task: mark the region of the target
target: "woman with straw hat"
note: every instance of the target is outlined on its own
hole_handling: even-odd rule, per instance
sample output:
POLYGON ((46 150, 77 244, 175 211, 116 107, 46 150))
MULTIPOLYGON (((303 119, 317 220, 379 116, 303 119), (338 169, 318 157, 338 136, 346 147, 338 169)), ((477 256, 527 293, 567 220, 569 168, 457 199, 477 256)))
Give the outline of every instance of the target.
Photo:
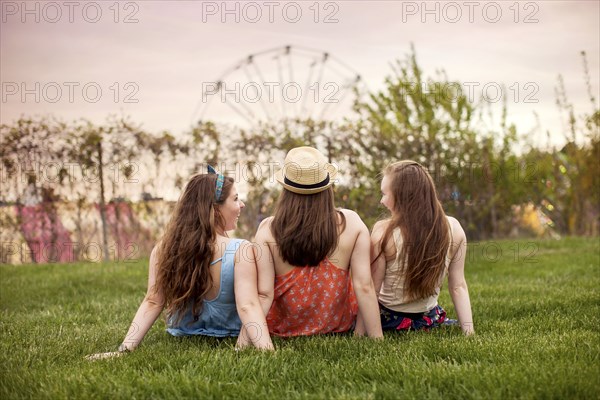
POLYGON ((344 332, 352 330, 358 313, 364 322, 367 336, 379 338, 383 336, 379 319, 378 305, 370 272, 370 241, 368 229, 356 213, 349 210, 335 208, 332 186, 338 172, 337 166, 327 162, 326 158, 316 149, 309 147, 299 147, 290 150, 285 159, 283 170, 277 171, 276 178, 283 188, 277 204, 274 216, 266 219, 259 226, 255 240, 260 250, 257 260, 260 281, 274 283, 273 297, 263 299, 263 305, 268 312, 267 321, 271 333, 278 336, 297 336, 344 332))

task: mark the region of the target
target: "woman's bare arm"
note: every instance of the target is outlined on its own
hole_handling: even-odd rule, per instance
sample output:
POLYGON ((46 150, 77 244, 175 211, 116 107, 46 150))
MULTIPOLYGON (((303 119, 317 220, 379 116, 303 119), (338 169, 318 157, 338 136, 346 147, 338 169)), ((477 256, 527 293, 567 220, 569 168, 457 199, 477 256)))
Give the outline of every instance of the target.
POLYGON ((130 351, 136 348, 140 343, 163 310, 164 304, 162 293, 154 290, 158 270, 157 259, 157 247, 155 247, 151 254, 149 262, 149 270, 147 291, 145 296, 137 311, 126 335, 121 345, 118 352, 100 353, 91 355, 86 358, 91 359, 98 359, 110 357, 122 354, 125 351, 130 351))
MULTIPOLYGON (((385 221, 380 221, 375 224, 371 237, 371 269, 373 282, 376 293, 379 293, 385 277, 386 267, 386 260, 388 255, 382 252, 381 242, 385 231, 385 221)), ((393 246, 393 242, 389 242, 387 247, 389 247, 393 246)), ((386 247, 386 253, 388 250, 386 247)))
POLYGON ((475 334, 468 288, 464 274, 465 263, 467 247, 467 241, 465 233, 459 222, 453 218, 449 218, 449 221, 452 225, 452 232, 453 240, 451 246, 451 252, 453 252, 452 260, 449 267, 448 287, 458 318, 462 330, 465 335, 475 334))
POLYGON ((242 348, 250 344, 250 343, 259 349, 273 350, 273 345, 269 333, 264 312, 259 299, 258 288, 258 274, 257 272, 255 246, 251 243, 245 241, 237 252, 241 255, 235 265, 234 288, 236 301, 236 305, 242 325, 237 344, 237 348, 242 348))
POLYGON ((350 264, 353 284, 359 307, 359 313, 357 321, 357 330, 354 332, 358 335, 362 334, 361 329, 370 337, 377 338, 383 338, 378 303, 371 275, 370 258, 371 260, 370 251, 371 245, 370 240, 369 231, 357 214, 355 219, 346 218, 348 225, 352 224, 356 224, 359 231, 352 254, 350 264))
POLYGON ((275 242, 271 235, 269 225, 272 218, 269 218, 262 221, 258 229, 255 237, 256 251, 256 262, 258 274, 258 293, 262 309, 266 317, 271 307, 274 296, 274 284, 275 276, 274 259, 269 244, 275 242))

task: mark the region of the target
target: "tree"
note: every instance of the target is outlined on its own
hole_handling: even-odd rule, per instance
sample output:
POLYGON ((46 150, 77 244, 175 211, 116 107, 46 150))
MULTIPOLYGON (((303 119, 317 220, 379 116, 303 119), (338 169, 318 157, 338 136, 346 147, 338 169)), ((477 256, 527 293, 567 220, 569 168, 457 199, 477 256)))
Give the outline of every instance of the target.
MULTIPOLYGON (((138 126, 134 125, 126 118, 109 117, 106 125, 95 125, 89 121, 83 121, 74 127, 73 133, 69 138, 69 158, 79 165, 81 170, 81 182, 86 186, 96 186, 99 212, 101 217, 103 258, 105 262, 109 261, 108 228, 106 211, 107 183, 111 185, 112 197, 116 197, 119 187, 129 183, 133 183, 132 178, 139 168, 140 160, 148 140, 149 135, 138 126), (89 176, 90 171, 94 171, 94 176, 89 176)), ((87 197, 89 194, 88 189, 84 189, 87 197)), ((81 196, 78 203, 81 203, 81 196)))

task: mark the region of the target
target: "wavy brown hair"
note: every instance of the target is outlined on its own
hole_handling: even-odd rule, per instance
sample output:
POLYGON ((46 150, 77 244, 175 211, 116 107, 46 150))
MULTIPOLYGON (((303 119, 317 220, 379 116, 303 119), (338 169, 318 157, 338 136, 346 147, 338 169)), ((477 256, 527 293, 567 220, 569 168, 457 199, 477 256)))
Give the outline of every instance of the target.
POLYGON ((434 183, 430 175, 425 168, 418 163, 410 160, 404 160, 389 165, 384 171, 384 175, 391 178, 390 189, 394 204, 391 219, 383 235, 381 248, 383 252, 395 229, 399 227, 403 240, 401 249, 397 249, 397 260, 400 266, 400 272, 404 277, 404 293, 406 301, 410 301, 425 298, 435 294, 441 277, 445 270, 447 253, 450 245, 450 235, 448 222, 441 204, 438 199, 434 183))
POLYGON ((158 249, 158 274, 155 288, 161 291, 164 297, 167 319, 174 316, 176 324, 180 321, 186 309, 191 305, 194 318, 198 317, 202 308, 202 302, 213 283, 209 268, 210 263, 215 253, 217 229, 224 230, 225 222, 216 205, 222 204, 229 195, 234 181, 227 176, 224 180, 222 193, 218 202, 215 201, 217 174, 199 174, 192 177, 176 205, 158 249))
POLYGON ((326 190, 313 194, 297 194, 284 189, 279 197, 273 220, 270 227, 283 260, 294 266, 316 266, 322 261, 334 250, 338 243, 339 234, 345 229, 345 218, 343 214, 335 209, 333 190, 330 186, 326 190), (337 218, 338 213, 341 217, 341 225, 337 218))

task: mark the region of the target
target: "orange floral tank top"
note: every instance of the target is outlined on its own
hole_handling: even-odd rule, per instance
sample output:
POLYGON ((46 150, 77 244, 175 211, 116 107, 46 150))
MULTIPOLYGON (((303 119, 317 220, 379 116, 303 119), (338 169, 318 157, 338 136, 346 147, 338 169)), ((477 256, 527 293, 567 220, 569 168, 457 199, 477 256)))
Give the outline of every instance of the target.
POLYGON ((349 271, 338 268, 326 259, 315 267, 297 267, 288 273, 275 277, 274 299, 273 304, 267 316, 268 329, 272 335, 288 337, 331 333, 348 331, 353 327, 358 309, 357 300, 353 289, 349 271))

